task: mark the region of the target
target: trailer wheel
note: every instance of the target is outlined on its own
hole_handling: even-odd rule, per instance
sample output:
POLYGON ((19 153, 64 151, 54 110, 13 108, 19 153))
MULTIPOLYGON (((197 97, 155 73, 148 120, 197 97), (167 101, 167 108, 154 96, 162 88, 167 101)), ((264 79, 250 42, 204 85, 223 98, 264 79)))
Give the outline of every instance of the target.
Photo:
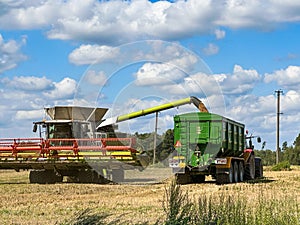
POLYGON ((255 158, 253 154, 251 154, 249 160, 246 165, 245 168, 245 172, 244 176, 245 180, 253 180, 255 177, 255 158))
POLYGON ((239 171, 238 162, 236 161, 234 161, 231 166, 232 168, 233 166, 233 182, 237 183, 238 181, 239 183, 239 171))
POLYGON ((231 165, 228 171, 221 173, 216 174, 216 183, 219 184, 223 184, 232 183, 233 181, 233 175, 234 177, 233 172, 234 172, 233 170, 233 166, 231 165))
POLYGON ((244 181, 244 164, 241 160, 239 163, 239 181, 242 182, 244 181))

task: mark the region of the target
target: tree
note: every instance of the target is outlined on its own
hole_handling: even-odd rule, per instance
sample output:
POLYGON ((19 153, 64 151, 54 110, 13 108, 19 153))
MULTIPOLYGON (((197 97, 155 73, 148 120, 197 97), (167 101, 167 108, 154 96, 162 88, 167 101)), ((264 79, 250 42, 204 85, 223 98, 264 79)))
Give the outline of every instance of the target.
POLYGON ((287 142, 285 141, 282 146, 283 153, 283 157, 285 161, 286 159, 292 165, 300 165, 300 133, 295 140, 293 144, 293 146, 288 147, 287 144, 287 142))

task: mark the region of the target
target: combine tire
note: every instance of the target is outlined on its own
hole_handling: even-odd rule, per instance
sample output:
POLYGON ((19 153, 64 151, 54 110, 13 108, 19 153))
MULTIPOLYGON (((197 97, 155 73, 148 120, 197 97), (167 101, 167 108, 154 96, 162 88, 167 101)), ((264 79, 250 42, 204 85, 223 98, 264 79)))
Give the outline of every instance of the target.
POLYGON ((31 170, 29 176, 30 183, 47 184, 53 184, 57 182, 62 182, 63 177, 55 172, 56 171, 48 170, 31 170))
POLYGON ((249 160, 246 165, 245 169, 245 173, 244 176, 245 180, 253 180, 255 177, 255 158, 253 154, 252 154, 249 159, 249 160))
POLYGON ((192 182, 195 183, 204 183, 205 181, 205 175, 191 175, 192 182))
POLYGON ((177 184, 187 184, 192 182, 191 175, 186 173, 179 173, 175 174, 175 179, 177 184))
POLYGON ((78 172, 77 177, 79 183, 93 183, 93 171, 91 170, 82 170, 78 172))
POLYGON ((121 167, 120 169, 113 169, 112 172, 112 181, 116 183, 119 183, 124 182, 124 171, 121 167))

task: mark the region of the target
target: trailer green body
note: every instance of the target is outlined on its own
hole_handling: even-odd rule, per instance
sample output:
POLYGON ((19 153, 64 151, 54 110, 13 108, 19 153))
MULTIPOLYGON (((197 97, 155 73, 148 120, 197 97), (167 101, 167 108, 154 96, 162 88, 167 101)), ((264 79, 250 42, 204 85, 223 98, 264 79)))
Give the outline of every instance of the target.
MULTIPOLYGON (((173 171, 181 180, 179 183, 193 182, 204 181, 206 175, 212 175, 220 183, 231 183, 233 174, 233 166, 240 167, 235 169, 240 178, 236 178, 236 182, 243 180, 244 170, 248 168, 250 158, 254 158, 254 153, 251 147, 246 146, 245 125, 225 117, 216 114, 203 112, 194 112, 174 116, 174 140, 175 152, 173 157, 170 161, 170 165, 173 169, 173 171)), ((254 171, 253 165, 250 166, 254 171)))

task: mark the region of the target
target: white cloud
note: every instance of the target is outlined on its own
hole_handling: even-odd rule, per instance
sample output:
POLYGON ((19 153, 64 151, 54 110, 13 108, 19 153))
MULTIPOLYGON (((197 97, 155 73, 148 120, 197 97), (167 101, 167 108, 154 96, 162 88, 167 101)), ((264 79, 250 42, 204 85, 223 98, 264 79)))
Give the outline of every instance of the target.
POLYGON ((76 88, 77 84, 76 81, 70 78, 67 77, 62 80, 62 81, 53 83, 54 87, 54 89, 50 91, 44 92, 44 95, 49 98, 54 99, 64 99, 69 98, 74 95, 76 88))
POLYGON ((212 43, 209 43, 207 47, 203 48, 203 51, 205 55, 214 55, 218 53, 219 51, 219 47, 216 45, 212 43))
POLYGON ((88 70, 84 77, 85 80, 90 84, 96 85, 98 86, 102 86, 106 85, 108 80, 104 72, 102 71, 96 72, 98 71, 92 70, 88 70))
POLYGON ((22 41, 18 42, 14 40, 10 40, 6 41, 3 38, 1 34, 0 35, 0 74, 5 71, 13 68, 17 66, 17 62, 18 63, 27 59, 25 55, 21 53, 21 47, 24 45, 26 41, 25 37, 23 37, 22 41))
POLYGON ((263 29, 271 29, 280 24, 286 22, 300 22, 300 2, 291 0, 287 1, 270 0, 264 1, 225 0, 218 2, 208 0, 200 1, 196 0, 176 1, 172 3, 167 1, 159 1, 152 3, 146 0, 118 1, 76 0, 65 1, 61 0, 53 1, 48 0, 44 1, 20 1, 15 5, 10 1, 2 2, 2 14, 0 14, 0 28, 5 29, 36 29, 43 28, 48 29, 48 37, 55 39, 72 40, 91 41, 103 44, 114 44, 143 39, 163 39, 172 40, 185 37, 190 37, 197 34, 210 33, 214 31, 217 39, 224 38, 225 32, 217 27, 226 27, 238 29, 248 27, 263 29))
MULTIPOLYGON (((260 96, 250 95, 244 95, 238 97, 232 98, 230 102, 227 105, 227 110, 224 115, 237 121, 239 121, 245 124, 250 133, 261 136, 263 140, 267 142, 267 148, 274 150, 276 141, 276 112, 277 100, 275 95, 260 96)), ((300 126, 300 115, 299 111, 300 95, 297 91, 288 91, 285 95, 281 96, 281 112, 284 112, 280 116, 280 142, 287 141, 291 144, 300 131, 296 129, 300 126), (294 129, 287 129, 289 128, 296 128, 294 129)))
POLYGON ((270 74, 265 74, 265 76, 264 81, 267 83, 273 82, 274 81, 278 83, 278 85, 284 88, 288 89, 292 89, 299 90, 300 88, 300 67, 298 66, 289 66, 285 69, 277 70, 270 74))
POLYGON ((174 66, 169 64, 153 63, 145 63, 135 74, 136 79, 135 83, 140 86, 164 85, 167 84, 172 83, 175 81, 182 79, 185 75, 185 73, 174 66))
POLYGON ((216 37, 217 41, 218 40, 225 38, 226 32, 224 30, 216 29, 214 33, 216 37))
POLYGON ((27 91, 33 91, 46 90, 52 87, 52 81, 48 79, 45 77, 24 76, 20 76, 18 77, 14 77, 12 80, 7 78, 3 78, 0 82, 6 85, 15 89, 27 91))
POLYGON ((261 77, 256 70, 252 69, 248 70, 243 69, 240 65, 235 65, 232 74, 212 74, 198 73, 190 75, 185 77, 182 82, 174 83, 171 85, 166 85, 160 88, 164 90, 169 90, 170 93, 179 94, 188 93, 193 94, 197 94, 202 96, 204 93, 206 97, 213 95, 242 95, 252 91, 255 86, 261 79, 261 77))
POLYGON ((23 110, 17 111, 15 117, 16 120, 32 120, 32 121, 43 118, 44 114, 44 110, 43 109, 39 109, 37 110, 25 110, 27 111, 23 110))
POLYGON ((256 84, 262 79, 261 77, 256 70, 252 69, 247 70, 242 68, 240 65, 235 65, 232 74, 226 74, 224 78, 220 83, 222 87, 224 94, 235 94, 233 95, 240 94, 244 94, 250 92, 248 91, 252 91, 256 84))
POLYGON ((104 46, 94 45, 81 45, 80 47, 72 51, 69 56, 69 61, 77 65, 100 63, 107 60, 111 59, 116 58, 119 56, 119 49, 117 48, 112 47, 103 45, 104 46))

